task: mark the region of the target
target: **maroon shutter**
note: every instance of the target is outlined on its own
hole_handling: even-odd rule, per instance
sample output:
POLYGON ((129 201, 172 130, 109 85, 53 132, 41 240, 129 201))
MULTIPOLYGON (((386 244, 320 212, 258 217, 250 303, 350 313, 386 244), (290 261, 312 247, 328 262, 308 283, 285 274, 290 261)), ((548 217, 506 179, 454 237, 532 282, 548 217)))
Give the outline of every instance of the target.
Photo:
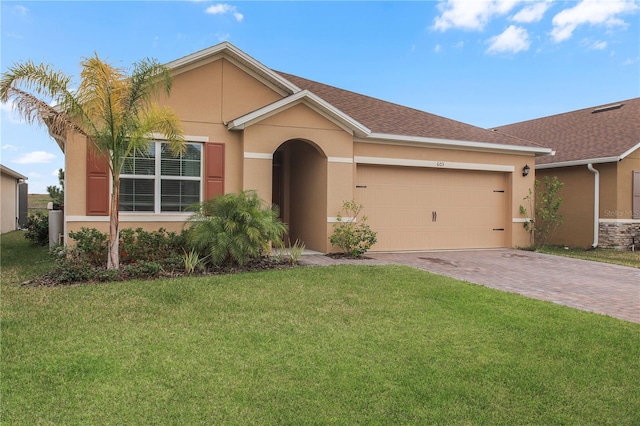
POLYGON ((88 147, 87 152, 86 206, 86 214, 90 216, 103 216, 109 214, 109 166, 108 159, 95 152, 91 147, 88 147))
POLYGON ((216 143, 206 143, 205 150, 205 199, 210 199, 218 195, 224 194, 224 144, 216 143))

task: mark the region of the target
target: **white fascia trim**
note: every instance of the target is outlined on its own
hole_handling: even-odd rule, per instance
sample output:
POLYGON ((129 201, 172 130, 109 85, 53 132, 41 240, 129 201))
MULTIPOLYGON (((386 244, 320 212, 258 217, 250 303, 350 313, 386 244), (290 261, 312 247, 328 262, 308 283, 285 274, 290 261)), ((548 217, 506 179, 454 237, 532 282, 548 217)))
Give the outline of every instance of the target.
MULTIPOLYGON (((134 213, 126 214, 128 213, 120 213, 119 218, 119 222, 123 223, 132 222, 186 222, 194 213, 170 214, 134 213)), ((90 216, 70 215, 66 217, 66 222, 109 222, 109 216, 90 216)))
POLYGON ((250 113, 235 119, 226 125, 229 130, 241 130, 274 114, 303 102, 324 116, 338 123, 352 131, 359 136, 366 136, 371 132, 368 128, 322 99, 307 90, 303 90, 299 92, 268 105, 250 113))
POLYGON ((264 153, 248 152, 244 152, 244 158, 247 159, 261 159, 272 160, 273 158, 273 154, 269 153, 264 153))
POLYGON ((295 93, 300 91, 301 89, 280 75, 270 69, 229 42, 226 41, 216 45, 196 52, 170 62, 165 65, 172 71, 188 66, 194 63, 222 53, 225 53, 246 67, 254 71, 270 80, 275 84, 289 93, 295 93))
POLYGON ((585 165, 592 164, 596 164, 618 162, 621 158, 618 156, 609 157, 597 158, 581 160, 576 160, 561 162, 542 164, 536 164, 535 169, 538 170, 554 168, 567 167, 585 165))
POLYGON ((512 222, 515 223, 529 223, 533 221, 533 218, 524 218, 518 217, 520 218, 512 218, 512 222))
MULTIPOLYGON (((209 137, 207 136, 185 135, 183 135, 185 141, 190 142, 209 142, 209 137)), ((154 140, 167 140, 166 135, 159 133, 155 133, 155 132, 151 134, 151 136, 154 140)))
POLYGON ((401 144, 421 145, 419 146, 430 145, 434 147, 449 148, 462 148, 524 154, 532 154, 536 156, 550 155, 553 151, 549 148, 545 148, 529 146, 517 146, 480 142, 453 140, 434 138, 377 133, 370 133, 366 139, 360 139, 355 141, 358 142, 401 144))
POLYGON ((419 160, 398 158, 372 157, 354 156, 354 161, 359 164, 385 165, 398 166, 421 167, 430 168, 449 169, 472 170, 486 171, 507 172, 515 172, 515 166, 511 165, 484 164, 478 163, 470 163, 443 161, 419 160))
POLYGON ((599 219, 599 223, 614 223, 633 224, 640 224, 640 219, 601 219, 603 218, 599 219))
POLYGON ((635 150, 640 149, 640 143, 637 144, 619 156, 620 161, 621 160, 625 158, 630 154, 635 151, 635 150))
POLYGON ((343 223, 354 222, 356 218, 352 217, 341 217, 341 221, 340 219, 339 221, 337 217, 327 217, 327 223, 343 223))
POLYGON ((354 161, 352 157, 327 157, 327 161, 330 163, 347 163, 352 164, 354 161))

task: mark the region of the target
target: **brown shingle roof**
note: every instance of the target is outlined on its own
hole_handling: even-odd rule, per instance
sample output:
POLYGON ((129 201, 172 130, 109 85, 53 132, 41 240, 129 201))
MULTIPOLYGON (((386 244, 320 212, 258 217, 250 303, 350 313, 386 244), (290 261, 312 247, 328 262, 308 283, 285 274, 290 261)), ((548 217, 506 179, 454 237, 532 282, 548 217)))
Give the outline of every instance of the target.
POLYGON ((507 125, 496 128, 496 132, 534 141, 556 150, 556 155, 541 157, 536 162, 540 164, 566 162, 619 156, 640 143, 640 97, 627 100, 522 122, 507 125), (615 108, 617 104, 622 106, 615 108), (610 106, 614 108, 605 108, 610 106))
POLYGON ((518 146, 543 147, 536 143, 508 135, 495 132, 411 108, 392 103, 320 83, 289 74, 275 71, 302 89, 306 89, 313 93, 364 125, 374 133, 465 141, 489 143, 518 146))

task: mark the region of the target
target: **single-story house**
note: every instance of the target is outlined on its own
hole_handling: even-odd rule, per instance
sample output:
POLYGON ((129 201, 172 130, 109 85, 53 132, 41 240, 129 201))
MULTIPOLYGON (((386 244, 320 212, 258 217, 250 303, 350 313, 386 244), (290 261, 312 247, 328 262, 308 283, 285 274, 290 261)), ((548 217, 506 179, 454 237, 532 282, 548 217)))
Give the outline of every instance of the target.
MULTIPOLYGON (((510 247, 529 245, 530 237, 523 228, 518 206, 534 184, 533 173, 525 175, 523 169, 533 168, 537 158, 552 151, 542 145, 273 70, 226 41, 166 64, 174 77, 171 95, 158 100, 176 110, 183 123, 189 150, 179 159, 167 152, 160 137, 153 144, 150 157, 131 158, 121 176, 120 227, 180 230, 189 214, 182 210, 191 204, 224 193, 255 190, 262 199, 279 206, 281 217, 288 224, 290 241, 302 240, 308 249, 324 252, 332 251, 328 238, 345 199, 364 204, 363 212, 379 236, 375 251, 510 247)), ((109 177, 107 167, 88 150, 86 140, 76 133, 57 139, 65 153, 65 233, 89 226, 108 231, 109 177)))
POLYGON ((537 142, 555 150, 555 155, 537 158, 536 173, 538 179, 555 176, 564 184, 561 194, 563 200, 560 212, 564 215, 564 223, 553 238, 552 243, 586 247, 590 245, 612 248, 629 248, 635 239, 636 246, 640 241, 640 98, 626 100, 504 126, 494 129, 497 133, 518 137, 537 142))
POLYGON ((15 230, 26 225, 26 220, 28 205, 28 200, 27 195, 28 191, 28 187, 26 183, 27 177, 3 165, 0 165, 0 201, 1 205, 0 212, 0 233, 3 233, 15 230))

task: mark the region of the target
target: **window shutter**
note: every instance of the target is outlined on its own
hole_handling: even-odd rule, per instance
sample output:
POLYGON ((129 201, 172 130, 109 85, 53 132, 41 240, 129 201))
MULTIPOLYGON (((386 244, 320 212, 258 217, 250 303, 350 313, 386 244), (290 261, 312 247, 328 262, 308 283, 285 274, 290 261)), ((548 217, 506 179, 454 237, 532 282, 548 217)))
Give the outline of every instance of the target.
POLYGON ((224 194, 224 144, 216 143, 206 143, 205 160, 205 199, 210 199, 218 195, 224 194))
POLYGON ((92 147, 88 147, 87 154, 86 205, 86 214, 89 216, 103 216, 109 214, 109 166, 108 159, 95 152, 92 147))
POLYGON ((632 219, 640 219, 640 171, 635 170, 633 173, 633 190, 632 213, 632 219))

